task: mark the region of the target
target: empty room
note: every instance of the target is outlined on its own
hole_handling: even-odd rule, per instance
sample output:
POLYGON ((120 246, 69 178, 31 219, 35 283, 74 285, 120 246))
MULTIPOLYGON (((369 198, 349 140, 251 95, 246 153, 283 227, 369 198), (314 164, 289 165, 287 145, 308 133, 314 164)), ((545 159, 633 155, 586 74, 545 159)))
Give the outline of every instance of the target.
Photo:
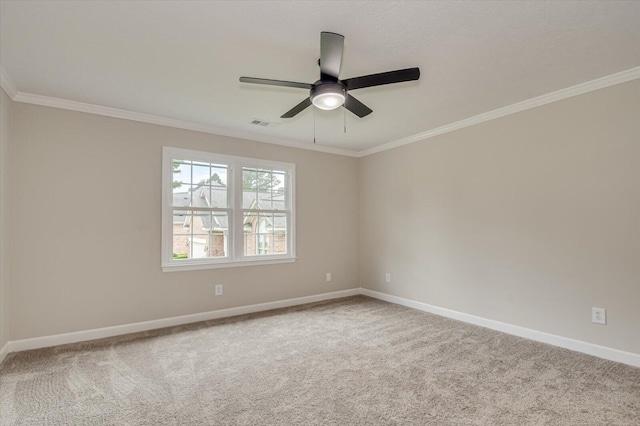
POLYGON ((0 1, 0 425, 640 425, 640 1, 0 1))

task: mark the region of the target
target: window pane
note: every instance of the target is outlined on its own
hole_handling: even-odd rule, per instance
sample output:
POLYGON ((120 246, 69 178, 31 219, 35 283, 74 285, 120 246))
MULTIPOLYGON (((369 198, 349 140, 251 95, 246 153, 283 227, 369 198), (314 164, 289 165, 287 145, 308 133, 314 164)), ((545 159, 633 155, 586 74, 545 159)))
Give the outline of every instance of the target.
POLYGON ((218 166, 211 164, 210 175, 208 179, 210 187, 210 207, 224 208, 228 208, 227 197, 228 199, 227 190, 227 184, 228 168, 225 166, 218 166))
POLYGON ((287 253, 287 214, 273 214, 273 254, 283 254, 287 253))
POLYGON ((246 190, 243 190, 243 203, 242 207, 245 209, 251 209, 258 208, 257 205, 257 193, 255 192, 250 192, 246 190))
POLYGON ((273 173, 273 182, 272 191, 275 193, 284 193, 286 180, 285 177, 285 173, 281 171, 278 171, 274 170, 273 173))
POLYGON ((228 170, 227 166, 220 165, 216 165, 212 164, 211 171, 211 185, 218 185, 226 187, 227 185, 227 176, 228 170))
POLYGON ((197 259, 198 258, 204 258, 209 257, 207 253, 208 253, 208 242, 209 238, 207 234, 203 235, 194 235, 190 238, 192 251, 191 254, 191 258, 197 259))
POLYGON ((210 190, 209 186, 192 185, 190 189, 191 201, 190 207, 200 207, 207 208, 211 206, 209 204, 210 200, 210 190))
POLYGON ((187 207, 191 205, 191 185, 181 184, 174 182, 173 185, 173 196, 172 207, 187 207))
POLYGON ((227 213, 221 212, 212 212, 212 227, 210 232, 211 238, 209 249, 209 257, 226 257, 228 254, 228 244, 229 222, 227 213))
POLYGON ((285 210, 286 205, 285 201, 285 197, 283 193, 273 193, 272 196, 272 209, 275 210, 285 210))
POLYGON ((196 234, 208 233, 211 228, 211 212, 194 211, 192 215, 193 219, 192 220, 192 233, 196 234))
POLYGON ((207 163, 207 165, 197 164, 192 165, 192 184, 198 184, 201 186, 209 183, 210 179, 210 167, 207 163))
POLYGON ((191 175, 191 162, 189 161, 177 159, 173 161, 173 179, 174 185, 182 183, 187 184, 192 184, 191 175))
POLYGON ((173 210, 173 234, 181 234, 190 233, 191 213, 185 210, 173 210))
POLYGON ((257 187, 257 173, 256 169, 244 167, 243 170, 243 189, 250 191, 256 191, 257 187))
POLYGON ((185 259, 189 258, 190 248, 190 235, 173 235, 173 246, 172 251, 173 259, 176 260, 185 259))
POLYGON ((257 195, 257 204, 259 209, 271 210, 273 209, 272 196, 271 192, 258 192, 257 195))
POLYGON ((227 197, 228 199, 227 191, 227 187, 214 186, 213 184, 210 188, 211 194, 209 202, 210 202, 210 207, 225 208, 227 207, 227 197))
POLYGON ((244 255, 249 256, 254 256, 278 254, 283 254, 287 252, 286 247, 286 227, 287 219, 286 214, 273 214, 251 213, 245 212, 243 216, 244 244, 244 255))
POLYGON ((257 227, 259 218, 258 214, 245 213, 243 218, 244 244, 244 255, 257 255, 257 227))
POLYGON ((257 208, 257 173, 255 169, 243 168, 242 177, 243 175, 243 208, 250 209, 257 208))

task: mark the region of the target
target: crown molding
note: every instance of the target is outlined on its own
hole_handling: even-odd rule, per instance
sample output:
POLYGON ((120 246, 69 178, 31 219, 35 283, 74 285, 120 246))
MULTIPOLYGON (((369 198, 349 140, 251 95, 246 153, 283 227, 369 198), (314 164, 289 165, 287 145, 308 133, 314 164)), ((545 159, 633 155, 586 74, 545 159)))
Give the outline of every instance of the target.
POLYGON ((290 140, 272 136, 231 129, 205 124, 186 121, 142 113, 92 104, 39 95, 22 92, 17 92, 13 99, 13 101, 69 110, 105 116, 141 122, 217 135, 244 139, 278 145, 352 157, 357 157, 358 153, 354 151, 313 144, 304 143, 300 141, 290 140))
POLYGON ((434 137, 446 133, 505 116, 582 94, 640 78, 640 67, 636 67, 631 69, 573 86, 533 98, 471 117, 433 129, 407 137, 399 139, 365 150, 358 152, 358 157, 362 157, 388 150, 434 137))
POLYGON ((634 68, 556 91, 471 117, 433 129, 410 136, 385 143, 367 150, 357 151, 330 147, 254 133, 164 117, 80 102, 22 92, 18 91, 6 71, 0 65, 0 85, 14 101, 106 116, 159 125, 273 144, 351 157, 363 157, 427 139, 446 133, 533 108, 593 91, 640 78, 640 67, 634 68))
POLYGON ((15 85, 3 67, 0 64, 0 87, 2 87, 10 98, 14 100, 18 92, 15 85))

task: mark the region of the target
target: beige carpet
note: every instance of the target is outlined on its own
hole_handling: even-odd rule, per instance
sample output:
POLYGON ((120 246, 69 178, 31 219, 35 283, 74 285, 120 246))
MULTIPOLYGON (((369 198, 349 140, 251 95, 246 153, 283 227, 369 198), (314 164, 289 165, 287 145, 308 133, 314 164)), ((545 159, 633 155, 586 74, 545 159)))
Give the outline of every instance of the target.
POLYGON ((352 425, 391 424, 438 425, 640 425, 640 369, 545 345, 369 298, 360 296, 281 310, 27 352, 10 355, 0 367, 0 424, 5 425, 236 425, 352 425))

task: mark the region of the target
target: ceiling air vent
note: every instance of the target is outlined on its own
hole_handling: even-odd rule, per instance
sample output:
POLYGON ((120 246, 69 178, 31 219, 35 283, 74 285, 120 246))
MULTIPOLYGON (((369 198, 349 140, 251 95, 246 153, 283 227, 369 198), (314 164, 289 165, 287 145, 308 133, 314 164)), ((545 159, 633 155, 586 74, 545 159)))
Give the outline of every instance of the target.
POLYGON ((269 122, 264 120, 253 119, 251 122, 252 125, 255 125, 263 127, 274 127, 278 125, 278 123, 269 122))

